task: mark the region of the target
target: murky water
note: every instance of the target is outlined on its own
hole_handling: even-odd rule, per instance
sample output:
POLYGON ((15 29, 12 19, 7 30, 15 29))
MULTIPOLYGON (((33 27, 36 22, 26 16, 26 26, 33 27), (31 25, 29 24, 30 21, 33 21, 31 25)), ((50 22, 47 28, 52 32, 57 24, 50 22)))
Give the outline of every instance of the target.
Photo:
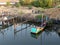
POLYGON ((58 31, 55 31, 60 29, 60 27, 59 26, 55 27, 57 26, 46 29, 42 32, 36 35, 32 34, 31 34, 30 30, 31 32, 31 27, 34 27, 36 25, 26 24, 22 24, 24 25, 20 25, 16 27, 16 30, 14 30, 14 25, 8 27, 3 29, 0 29, 0 45, 60 45, 60 33, 59 35, 58 31))

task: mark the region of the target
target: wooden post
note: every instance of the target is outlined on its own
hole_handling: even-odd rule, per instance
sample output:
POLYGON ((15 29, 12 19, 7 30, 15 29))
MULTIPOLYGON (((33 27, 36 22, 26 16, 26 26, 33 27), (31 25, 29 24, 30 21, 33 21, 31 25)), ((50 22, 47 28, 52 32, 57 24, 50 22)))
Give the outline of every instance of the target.
POLYGON ((43 13, 42 15, 42 24, 43 22, 43 13))
POLYGON ((16 24, 14 22, 14 30, 16 30, 16 24))
POLYGON ((22 26, 23 26, 21 23, 21 28, 22 30, 22 26))
POLYGON ((4 25, 3 15, 2 18, 2 25, 4 25))
POLYGON ((13 18, 14 30, 16 30, 16 24, 14 22, 14 18, 13 18))
POLYGON ((2 20, 2 26, 4 26, 4 22, 2 20))
POLYGON ((22 18, 21 16, 21 20, 22 22, 22 18))
POLYGON ((48 21, 48 17, 46 15, 46 23, 48 21))

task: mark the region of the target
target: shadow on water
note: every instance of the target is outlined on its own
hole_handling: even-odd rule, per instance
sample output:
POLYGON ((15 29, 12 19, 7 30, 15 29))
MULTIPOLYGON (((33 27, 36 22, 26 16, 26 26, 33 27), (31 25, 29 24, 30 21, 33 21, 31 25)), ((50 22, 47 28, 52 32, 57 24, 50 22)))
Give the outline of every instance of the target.
POLYGON ((5 26, 0 26, 0 29, 4 29, 12 26, 13 25, 3 25, 5 26))
POLYGON ((47 28, 46 26, 45 32, 47 33, 52 32, 56 32, 60 37, 60 24, 53 24, 52 26, 47 28))
MULTIPOLYGON (((60 24, 53 24, 52 26, 48 26, 44 29, 45 30, 37 34, 32 34, 31 32, 31 37, 36 38, 34 39, 38 39, 38 38, 44 31, 47 35, 52 33, 53 35, 54 31, 60 38, 60 24)), ((32 25, 38 26, 41 24, 39 23, 28 23, 32 25)))
POLYGON ((36 38, 34 39, 38 39, 38 38, 42 33, 44 31, 42 31, 37 34, 35 34, 31 33, 31 37, 36 38))

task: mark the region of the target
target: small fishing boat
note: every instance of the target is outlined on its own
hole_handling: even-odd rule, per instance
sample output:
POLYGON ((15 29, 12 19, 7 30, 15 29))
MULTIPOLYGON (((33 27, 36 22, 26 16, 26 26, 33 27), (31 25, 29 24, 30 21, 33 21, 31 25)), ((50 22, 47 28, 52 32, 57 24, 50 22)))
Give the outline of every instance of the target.
POLYGON ((46 26, 46 23, 44 23, 44 24, 38 27, 38 26, 36 27, 32 27, 31 29, 31 33, 35 33, 36 34, 42 31, 43 31, 46 26))

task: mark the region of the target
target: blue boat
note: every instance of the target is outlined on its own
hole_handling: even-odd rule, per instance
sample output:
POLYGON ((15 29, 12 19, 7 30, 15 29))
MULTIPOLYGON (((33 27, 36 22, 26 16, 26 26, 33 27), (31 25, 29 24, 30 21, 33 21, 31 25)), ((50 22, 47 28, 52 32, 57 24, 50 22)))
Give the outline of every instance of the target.
POLYGON ((42 30, 46 27, 34 27, 32 28, 31 29, 31 33, 35 33, 36 34, 42 31, 44 31, 42 30))
POLYGON ((31 28, 31 33, 36 33, 36 34, 42 31, 43 31, 46 26, 46 23, 44 23, 40 26, 34 27, 31 28))

